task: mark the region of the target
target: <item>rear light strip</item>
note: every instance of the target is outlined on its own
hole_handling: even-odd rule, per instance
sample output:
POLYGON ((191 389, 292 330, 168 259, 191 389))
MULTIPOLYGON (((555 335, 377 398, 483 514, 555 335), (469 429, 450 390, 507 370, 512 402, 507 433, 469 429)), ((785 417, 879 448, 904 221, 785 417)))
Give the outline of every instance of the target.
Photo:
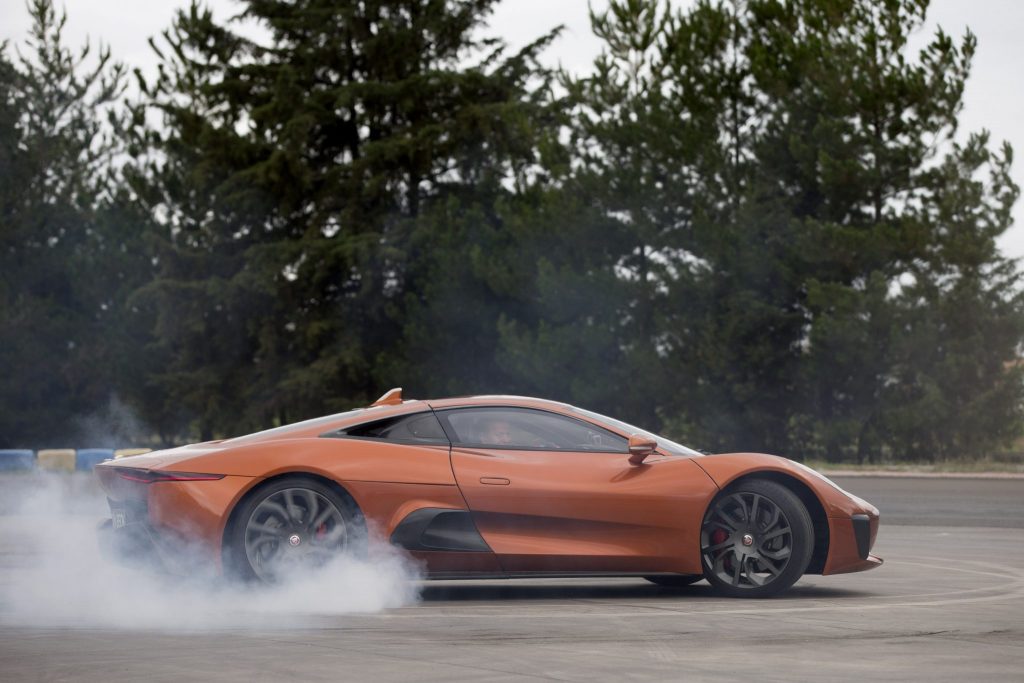
POLYGON ((117 475, 126 480, 147 484, 163 482, 204 481, 210 481, 223 479, 225 475, 221 474, 190 473, 178 472, 164 472, 133 468, 115 467, 117 475))

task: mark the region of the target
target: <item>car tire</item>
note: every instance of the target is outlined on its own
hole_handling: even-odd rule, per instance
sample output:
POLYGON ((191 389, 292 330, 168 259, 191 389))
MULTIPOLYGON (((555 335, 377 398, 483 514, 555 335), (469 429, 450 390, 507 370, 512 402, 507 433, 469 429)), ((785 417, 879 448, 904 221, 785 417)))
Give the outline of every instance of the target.
POLYGON ((812 555, 814 539, 813 526, 806 508, 797 495, 777 482, 754 478, 743 481, 726 489, 713 500, 704 517, 701 532, 701 555, 705 578, 721 594, 732 597, 764 598, 776 595, 792 586, 804 573, 812 555))
POLYGON ((225 567, 229 574, 241 579, 273 584, 300 573, 314 570, 345 554, 361 554, 365 549, 366 532, 364 519, 353 501, 322 481, 307 476, 291 476, 270 482, 245 498, 232 519, 232 526, 225 538, 225 567))

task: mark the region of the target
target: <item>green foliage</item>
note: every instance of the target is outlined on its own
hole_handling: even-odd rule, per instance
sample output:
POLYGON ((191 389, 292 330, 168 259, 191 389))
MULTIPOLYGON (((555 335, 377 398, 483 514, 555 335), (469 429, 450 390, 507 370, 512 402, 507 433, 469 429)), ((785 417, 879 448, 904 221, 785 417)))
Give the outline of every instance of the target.
POLYGON ((1012 151, 991 145, 986 133, 958 135, 957 124, 976 40, 937 34, 915 55, 907 40, 924 22, 927 0, 702 0, 682 8, 663 0, 614 0, 591 20, 604 48, 590 75, 551 74, 536 59, 558 30, 511 55, 500 41, 481 38, 494 0, 246 0, 240 18, 266 31, 265 44, 193 3, 153 45, 162 59, 159 71, 128 109, 115 108, 123 77, 104 51, 93 63, 62 48, 59 21, 47 0, 34 0, 31 57, 12 59, 0 49, 0 364, 10 379, 0 386, 0 434, 31 444, 116 393, 165 441, 223 436, 367 403, 392 385, 418 396, 515 392, 561 399, 619 416, 712 450, 763 450, 827 460, 945 459, 986 454, 1018 436, 1024 395, 1019 359, 1024 310, 1017 264, 1000 255, 995 240, 1009 228, 1018 190, 1010 178, 1012 151))
MULTIPOLYGON (((246 3, 243 16, 271 33, 267 46, 242 38, 194 4, 164 35, 166 54, 157 82, 145 85, 150 105, 163 113, 163 127, 150 132, 148 144, 160 152, 137 170, 138 191, 164 219, 159 276, 139 296, 159 310, 154 339, 169 362, 153 381, 199 418, 200 434, 229 433, 366 403, 397 378, 437 377, 435 360, 453 350, 446 285, 464 278, 484 309, 496 307, 479 272, 480 249, 491 253, 495 205, 533 159, 532 120, 539 114, 541 94, 534 57, 544 40, 508 57, 500 43, 474 37, 494 2, 419 0, 342 3, 319 1, 246 3)), ((474 333, 483 320, 466 320, 474 358, 488 365, 474 333)))
POLYGON ((979 454, 1009 441, 1021 422, 1021 381, 1015 365, 1022 332, 1018 269, 996 251, 994 239, 1008 228, 1017 190, 1008 177, 1009 151, 994 155, 981 136, 960 147, 952 142, 975 41, 970 33, 958 44, 940 31, 919 55, 908 54, 907 39, 922 24, 928 2, 851 0, 704 2, 678 11, 657 0, 621 0, 592 19, 606 47, 588 78, 563 77, 572 111, 568 123, 572 156, 551 215, 572 206, 559 231, 567 240, 534 271, 541 311, 534 322, 511 321, 504 326, 506 354, 538 393, 561 396, 671 430, 679 438, 720 450, 765 450, 830 459, 929 458, 979 454), (559 316, 558 307, 572 301, 574 312, 559 316))
POLYGON ((109 286, 109 259, 115 246, 108 240, 102 208, 115 191, 110 162, 119 144, 114 136, 119 122, 112 107, 123 90, 123 68, 111 62, 109 51, 102 50, 94 57, 88 45, 74 53, 63 44, 61 36, 65 21, 48 0, 33 0, 28 7, 34 23, 24 53, 0 45, 0 369, 0 433, 6 443, 39 446, 67 443, 76 429, 75 418, 86 416, 108 399, 113 359, 102 337, 110 330, 104 323, 104 311, 116 287, 109 286))
POLYGON ((969 33, 959 45, 940 31, 916 58, 906 53, 907 38, 923 23, 927 2, 764 2, 750 5, 758 45, 750 54, 757 86, 778 99, 759 145, 766 153, 758 171, 771 182, 757 189, 757 202, 770 202, 788 216, 794 237, 806 333, 791 341, 800 347, 800 402, 791 409, 802 426, 800 450, 827 458, 943 457, 966 452, 975 456, 1004 442, 1019 421, 1021 388, 1017 375, 1003 367, 1016 358, 1022 313, 1016 289, 1017 269, 1000 256, 993 240, 1010 226, 1010 208, 1017 195, 1000 158, 986 151, 984 138, 973 138, 965 148, 951 144, 975 42, 969 33), (1003 331, 986 346, 963 345, 988 326, 1003 331), (1004 430, 994 430, 970 408, 978 400, 1004 430), (956 366, 965 361, 977 371, 969 382, 956 366), (971 182, 971 175, 991 171, 991 184, 971 182), (966 256, 975 266, 964 272, 957 263, 966 256), (959 357, 952 365, 944 361, 952 346, 959 357))

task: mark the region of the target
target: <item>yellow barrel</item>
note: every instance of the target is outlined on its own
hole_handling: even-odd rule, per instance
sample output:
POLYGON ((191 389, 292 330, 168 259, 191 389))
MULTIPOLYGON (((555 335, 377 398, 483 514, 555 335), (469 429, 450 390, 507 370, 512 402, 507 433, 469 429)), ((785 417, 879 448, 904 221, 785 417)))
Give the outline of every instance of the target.
POLYGON ((76 451, 73 449, 46 449, 37 451, 37 463, 38 469, 44 471, 65 472, 71 472, 75 471, 76 463, 76 451))
POLYGON ((118 449, 114 451, 114 458, 117 459, 150 453, 153 449, 145 448, 128 448, 124 449, 118 449))

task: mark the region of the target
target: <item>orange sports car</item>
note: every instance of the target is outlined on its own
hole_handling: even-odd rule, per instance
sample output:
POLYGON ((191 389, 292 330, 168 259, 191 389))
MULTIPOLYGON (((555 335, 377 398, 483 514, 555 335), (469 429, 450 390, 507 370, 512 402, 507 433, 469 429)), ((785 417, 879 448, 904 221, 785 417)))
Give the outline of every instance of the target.
POLYGON ((787 589, 805 573, 832 574, 872 569, 882 562, 870 553, 880 523, 878 510, 806 466, 781 457, 749 453, 706 455, 612 418, 558 402, 512 396, 482 396, 436 400, 404 400, 396 388, 368 407, 226 440, 207 442, 103 463, 94 468, 110 500, 112 518, 101 525, 101 537, 110 548, 150 552, 171 566, 189 547, 217 571, 274 583, 294 566, 316 566, 342 553, 366 550, 359 539, 384 537, 420 561, 429 579, 475 578, 637 576, 665 586, 682 586, 704 578, 723 595, 765 597, 787 589))

